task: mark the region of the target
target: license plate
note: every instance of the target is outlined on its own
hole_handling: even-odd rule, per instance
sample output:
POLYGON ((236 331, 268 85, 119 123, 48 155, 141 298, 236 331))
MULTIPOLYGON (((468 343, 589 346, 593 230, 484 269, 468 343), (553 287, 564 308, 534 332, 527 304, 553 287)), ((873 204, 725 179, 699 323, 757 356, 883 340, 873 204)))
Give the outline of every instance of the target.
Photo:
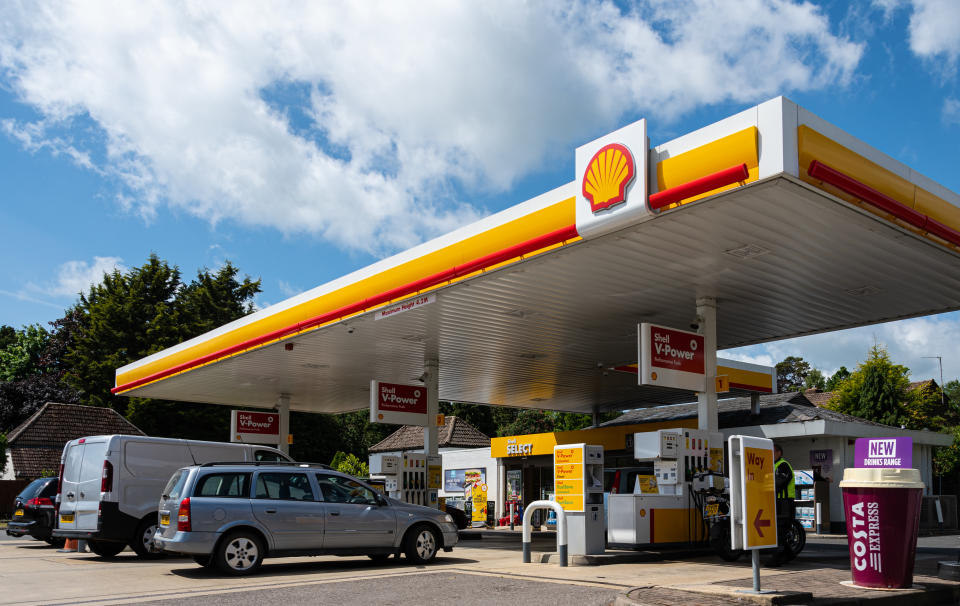
POLYGON ((168 514, 161 514, 160 517, 160 525, 163 526, 168 526, 170 521, 170 515, 168 514))
POLYGON ((70 513, 72 514, 61 514, 60 517, 60 522, 63 523, 73 523, 74 521, 74 514, 70 513))
POLYGON ((15 517, 21 517, 24 515, 24 511, 21 509, 17 509, 14 514, 15 517))
POLYGON ((714 516, 718 515, 719 511, 719 504, 715 503, 713 504, 707 504, 705 508, 705 516, 714 516))

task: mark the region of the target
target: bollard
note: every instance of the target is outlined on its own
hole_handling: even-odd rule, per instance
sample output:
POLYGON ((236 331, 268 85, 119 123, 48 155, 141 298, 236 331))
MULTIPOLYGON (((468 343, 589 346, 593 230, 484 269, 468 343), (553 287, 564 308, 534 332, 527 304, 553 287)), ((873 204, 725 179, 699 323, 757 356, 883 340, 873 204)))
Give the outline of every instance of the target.
POLYGON ((510 503, 509 512, 510 530, 513 531, 514 529, 514 515, 515 515, 514 511, 515 504, 512 502, 510 503))
POLYGON ((67 538, 63 548, 57 551, 63 553, 70 552, 74 552, 78 551, 78 545, 79 541, 77 539, 67 538))
POLYGON ((532 515, 535 510, 547 508, 555 510, 557 517, 557 548, 560 567, 566 567, 568 562, 567 543, 567 533, 565 513, 562 507, 554 501, 539 500, 531 503, 525 508, 522 521, 523 543, 522 563, 531 563, 531 551, 532 529, 531 525, 532 515))

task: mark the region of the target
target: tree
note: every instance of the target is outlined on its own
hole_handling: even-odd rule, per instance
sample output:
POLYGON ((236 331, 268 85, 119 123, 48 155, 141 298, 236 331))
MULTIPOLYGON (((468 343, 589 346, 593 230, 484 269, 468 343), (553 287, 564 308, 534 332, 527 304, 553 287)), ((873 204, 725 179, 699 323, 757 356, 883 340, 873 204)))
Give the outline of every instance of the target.
POLYGON ((553 415, 543 410, 531 409, 524 409, 519 412, 513 422, 499 428, 498 433, 499 436, 521 435, 526 434, 552 432, 555 428, 553 415))
POLYGON ((439 408, 441 413, 447 416, 454 416, 465 421, 489 437, 497 435, 497 422, 495 416, 495 407, 483 405, 452 402, 439 402, 439 408))
POLYGON ((355 454, 338 451, 332 460, 330 465, 335 470, 357 477, 362 478, 369 477, 369 468, 368 463, 360 460, 355 454))
POLYGON ((801 357, 793 356, 789 356, 782 361, 776 364, 777 380, 777 384, 778 392, 799 391, 803 388, 806 378, 811 369, 810 364, 801 357))
POLYGON ((78 307, 82 313, 79 330, 65 356, 69 368, 67 378, 68 382, 83 393, 83 404, 102 406, 110 406, 122 413, 126 412, 129 400, 111 394, 110 389, 114 385, 115 369, 180 342, 183 335, 175 298, 181 286, 179 269, 151 254, 146 264, 123 273, 116 269, 111 273, 105 273, 101 283, 91 286, 89 293, 80 295, 78 307))
POLYGON ((889 425, 898 426, 904 416, 902 408, 908 399, 909 379, 909 370, 905 366, 893 364, 886 350, 880 345, 874 345, 870 350, 866 361, 862 362, 846 381, 842 384, 828 403, 829 407, 840 412, 889 425))
POLYGON ((241 282, 237 278, 239 270, 228 260, 215 274, 205 268, 197 272, 197 277, 190 283, 184 286, 177 296, 178 310, 181 321, 181 339, 187 339, 210 331, 248 314, 254 311, 253 299, 260 290, 260 280, 252 281, 248 275, 241 282))
POLYGON ((68 403, 79 402, 79 394, 63 381, 64 369, 62 362, 62 352, 66 343, 70 342, 72 331, 72 316, 69 310, 66 316, 51 323, 52 330, 48 331, 39 326, 27 327, 10 335, 8 331, 0 329, 0 334, 6 334, 4 341, 7 345, 0 356, 5 361, 0 363, 0 374, 3 378, 0 382, 0 430, 11 430, 27 419, 47 402, 52 401, 68 403))
POLYGON ((9 431, 15 428, 41 408, 46 402, 78 403, 79 395, 75 390, 65 383, 55 374, 40 374, 22 380, 10 382, 0 382, 0 431, 9 431))
POLYGON ((46 346, 49 339, 49 333, 39 324, 26 326, 20 330, 14 331, 13 338, 7 341, 6 347, 0 350, 0 381, 16 381, 42 372, 39 362, 40 355, 46 346))
POLYGON ((850 377, 851 373, 845 366, 842 366, 826 381, 824 390, 828 392, 834 391, 839 388, 840 385, 850 377))
POLYGON ((930 429, 936 431, 949 431, 954 427, 960 424, 960 414, 950 401, 946 399, 946 392, 942 393, 940 388, 931 380, 908 392, 908 397, 904 404, 904 408, 900 423, 911 429, 930 429))
POLYGON ((0 475, 4 474, 6 463, 6 458, 7 438, 5 433, 0 433, 0 453, 3 453, 3 455, 0 459, 0 475))
POLYGON ((817 389, 823 391, 825 387, 825 379, 823 373, 819 369, 813 368, 807 375, 804 380, 804 389, 817 389))
POLYGON ((960 411, 960 381, 954 379, 945 383, 942 387, 945 397, 949 405, 955 410, 960 411))
POLYGON ((4 350, 9 345, 16 340, 16 330, 12 326, 4 325, 0 325, 0 350, 4 350))
POLYGON ((238 270, 229 262, 215 272, 205 269, 199 270, 195 279, 188 284, 182 284, 180 270, 152 254, 145 264, 123 273, 118 270, 105 275, 102 283, 92 286, 88 294, 81 294, 71 343, 66 349, 67 380, 83 393, 82 402, 89 405, 110 406, 123 413, 148 434, 174 437, 223 440, 229 423, 229 409, 223 406, 178 403, 140 398, 117 397, 110 393, 117 368, 237 319, 253 310, 252 298, 260 291, 260 282, 246 277, 241 281, 237 279, 238 270))

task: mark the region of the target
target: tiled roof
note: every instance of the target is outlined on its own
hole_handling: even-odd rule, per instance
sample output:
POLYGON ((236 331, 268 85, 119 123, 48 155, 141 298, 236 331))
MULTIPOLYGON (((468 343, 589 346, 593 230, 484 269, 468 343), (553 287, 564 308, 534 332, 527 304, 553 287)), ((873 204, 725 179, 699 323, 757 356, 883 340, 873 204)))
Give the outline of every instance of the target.
MULTIPOLYGON (((885 425, 822 408, 814 406, 802 392, 788 392, 779 394, 764 394, 760 396, 760 411, 758 416, 751 415, 750 397, 722 400, 718 401, 718 420, 720 429, 738 427, 824 420, 855 423, 885 427, 885 425)), ((627 412, 615 419, 600 425, 605 426, 688 419, 697 417, 697 403, 639 409, 627 412)))
POLYGON ((63 446, 58 449, 52 448, 10 448, 11 458, 16 479, 35 479, 45 474, 50 475, 57 475, 58 473, 63 446))
POLYGON ((834 392, 826 392, 814 389, 803 391, 805 397, 815 406, 822 407, 834 396, 834 392))
MULTIPOLYGON (((490 438, 465 421, 454 416, 448 416, 445 420, 445 424, 438 432, 438 446, 458 448, 490 447, 490 438)), ((369 448, 370 453, 416 450, 424 448, 423 428, 418 426, 403 426, 380 442, 369 448)))
POLYGON ((44 471, 57 473, 62 451, 66 442, 83 436, 116 434, 145 435, 141 430, 111 408, 86 406, 48 402, 32 416, 8 434, 8 444, 13 462, 15 477, 19 479, 39 477, 44 471))

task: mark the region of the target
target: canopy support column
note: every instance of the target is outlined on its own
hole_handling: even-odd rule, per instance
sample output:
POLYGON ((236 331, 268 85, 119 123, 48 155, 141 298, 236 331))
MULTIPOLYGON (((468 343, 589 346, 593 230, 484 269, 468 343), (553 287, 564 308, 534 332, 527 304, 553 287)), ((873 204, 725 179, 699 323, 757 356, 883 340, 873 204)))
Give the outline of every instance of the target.
POLYGON ((719 430, 716 386, 717 366, 717 339, 716 322, 717 300, 713 297, 698 297, 696 301, 697 316, 701 333, 704 337, 705 373, 706 391, 698 393, 698 429, 715 432, 719 430))
POLYGON ((438 429, 436 421, 439 410, 439 383, 438 360, 431 359, 424 362, 424 382, 427 392, 427 422, 424 428, 424 452, 428 455, 438 455, 438 429))
POLYGON ((287 394, 281 394, 278 398, 275 407, 278 413, 279 419, 279 438, 278 449, 285 454, 289 456, 290 447, 288 438, 290 431, 290 396, 287 394))

